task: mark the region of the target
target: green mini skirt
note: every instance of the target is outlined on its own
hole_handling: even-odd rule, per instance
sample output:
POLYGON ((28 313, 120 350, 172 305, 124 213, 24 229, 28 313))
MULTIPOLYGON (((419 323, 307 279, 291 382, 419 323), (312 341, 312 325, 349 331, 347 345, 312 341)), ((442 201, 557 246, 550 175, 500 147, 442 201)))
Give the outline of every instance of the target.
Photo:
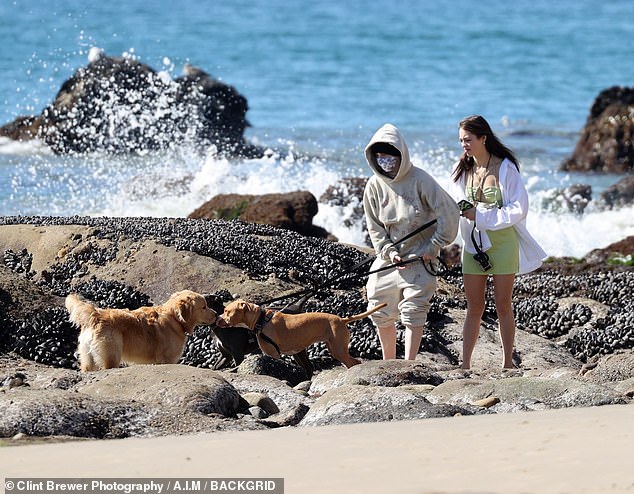
POLYGON ((463 274, 487 275, 492 274, 516 274, 519 270, 519 244, 517 232, 512 226, 504 229, 486 232, 493 246, 485 252, 489 257, 489 261, 493 268, 485 272, 482 268, 479 263, 475 261, 472 254, 463 249, 462 258, 462 268, 463 274))

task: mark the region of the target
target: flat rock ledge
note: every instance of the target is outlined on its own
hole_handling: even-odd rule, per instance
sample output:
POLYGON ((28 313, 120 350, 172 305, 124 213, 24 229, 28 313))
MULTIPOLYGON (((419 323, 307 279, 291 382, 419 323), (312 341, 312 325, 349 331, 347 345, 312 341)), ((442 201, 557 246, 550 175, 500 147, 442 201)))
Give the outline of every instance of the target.
POLYGON ((629 377, 618 381, 603 381, 600 376, 625 362, 631 362, 631 355, 618 355, 601 361, 594 371, 581 376, 569 370, 553 369, 534 375, 517 371, 506 373, 498 371, 467 372, 456 370, 431 371, 422 361, 367 361, 354 368, 354 374, 341 368, 322 371, 312 382, 292 387, 284 381, 265 375, 248 375, 227 371, 217 371, 178 364, 135 366, 83 374, 78 371, 54 368, 11 356, 3 356, 0 363, 0 438, 6 438, 0 444, 20 444, 42 438, 65 440, 84 438, 101 439, 269 429, 280 427, 310 427, 335 424, 405 420, 478 414, 506 413, 569 407, 580 407, 630 403, 634 390, 634 376, 630 368, 629 377))

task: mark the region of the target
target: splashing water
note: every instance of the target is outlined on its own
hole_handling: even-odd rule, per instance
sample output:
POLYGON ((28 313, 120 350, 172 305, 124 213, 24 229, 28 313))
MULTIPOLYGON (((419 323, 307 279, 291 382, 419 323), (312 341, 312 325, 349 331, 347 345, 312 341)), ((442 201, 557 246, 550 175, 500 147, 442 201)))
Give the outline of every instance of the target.
MULTIPOLYGON (((632 38, 632 1, 597 2, 578 0, 516 2, 500 8, 482 10, 474 22, 466 24, 454 14, 472 8, 468 1, 408 4, 408 16, 396 16, 389 2, 275 2, 221 2, 206 10, 191 0, 183 0, 178 9, 160 0, 151 6, 133 2, 31 2, 26 9, 18 2, 2 2, 4 45, 1 116, 0 125, 22 115, 36 115, 53 100, 62 83, 89 60, 96 60, 101 53, 137 58, 157 69, 155 87, 170 86, 183 65, 190 62, 236 86, 249 100, 249 141, 279 150, 257 160, 228 160, 191 141, 176 145, 162 129, 153 137, 165 144, 162 152, 131 147, 128 155, 55 156, 39 143, 19 144, 0 138, 0 215, 57 215, 185 216, 219 193, 260 193, 310 190, 318 200, 327 188, 343 178, 369 176, 362 150, 376 128, 389 121, 399 126, 406 136, 414 163, 430 172, 444 187, 449 185, 451 167, 459 153, 456 123, 471 112, 485 115, 504 142, 517 153, 530 196, 528 226, 549 254, 579 256, 634 233, 633 207, 601 212, 590 205, 582 215, 570 211, 561 200, 561 189, 577 183, 592 185, 592 199, 621 177, 561 173, 557 166, 571 153, 594 97, 607 86, 632 84, 631 50, 622 40, 632 38), (473 53, 486 53, 497 62, 494 71, 472 71, 473 53), (374 23, 383 17, 394 22, 374 23)), ((335 234, 341 241, 362 244, 366 235, 361 224, 346 221, 354 216, 354 201, 346 207, 320 203, 314 223, 335 234)), ((159 97, 150 111, 134 117, 122 107, 112 107, 112 120, 150 129, 170 104, 159 97)), ((196 122, 184 130, 195 131, 196 122)))
MULTIPOLYGON (((0 142, 0 167, 8 178, 2 185, 3 204, 0 213, 4 215, 64 215, 184 217, 217 194, 261 194, 307 190, 319 199, 329 186, 346 177, 369 176, 369 170, 363 161, 361 149, 355 163, 348 161, 351 153, 342 151, 345 160, 338 159, 337 152, 325 150, 322 156, 300 156, 296 150, 302 144, 292 143, 295 150, 283 155, 272 152, 260 159, 234 160, 217 157, 212 149, 206 154, 185 147, 167 152, 113 157, 95 154, 79 157, 62 157, 42 152, 42 146, 0 142)), ((568 174, 546 173, 538 162, 528 163, 521 169, 532 201, 527 223, 530 230, 550 255, 581 257, 590 251, 634 234, 632 219, 634 208, 627 207, 610 211, 598 211, 590 205, 582 215, 568 211, 558 200, 558 190, 576 182, 578 177, 568 174)), ((366 235, 361 221, 351 222, 359 198, 352 198, 350 204, 339 206, 319 202, 319 211, 313 222, 331 232, 342 242, 364 246, 366 235)), ((422 166, 445 188, 449 188, 451 164, 456 158, 456 150, 445 146, 428 149, 424 142, 416 142, 413 147, 412 159, 416 166, 422 166)), ((593 193, 594 197, 615 178, 603 177, 593 193)))

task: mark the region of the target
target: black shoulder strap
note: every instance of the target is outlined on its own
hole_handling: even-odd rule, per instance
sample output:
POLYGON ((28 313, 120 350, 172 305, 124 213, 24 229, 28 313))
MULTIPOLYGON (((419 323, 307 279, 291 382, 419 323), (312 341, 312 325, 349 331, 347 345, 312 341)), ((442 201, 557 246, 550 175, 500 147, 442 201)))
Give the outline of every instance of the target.
POLYGON ((475 249, 477 254, 483 254, 483 252, 481 249, 482 242, 480 233, 480 245, 476 240, 474 234, 476 226, 474 225, 471 232, 470 236, 475 249))

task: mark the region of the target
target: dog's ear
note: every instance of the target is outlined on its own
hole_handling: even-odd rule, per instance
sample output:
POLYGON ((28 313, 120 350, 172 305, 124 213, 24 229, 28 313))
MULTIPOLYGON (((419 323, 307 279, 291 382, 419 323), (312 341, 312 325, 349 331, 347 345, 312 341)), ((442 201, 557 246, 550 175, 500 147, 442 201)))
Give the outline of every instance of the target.
POLYGON ((192 300, 188 297, 181 299, 177 300, 174 309, 174 314, 177 320, 186 327, 190 324, 193 309, 193 305, 192 300))

